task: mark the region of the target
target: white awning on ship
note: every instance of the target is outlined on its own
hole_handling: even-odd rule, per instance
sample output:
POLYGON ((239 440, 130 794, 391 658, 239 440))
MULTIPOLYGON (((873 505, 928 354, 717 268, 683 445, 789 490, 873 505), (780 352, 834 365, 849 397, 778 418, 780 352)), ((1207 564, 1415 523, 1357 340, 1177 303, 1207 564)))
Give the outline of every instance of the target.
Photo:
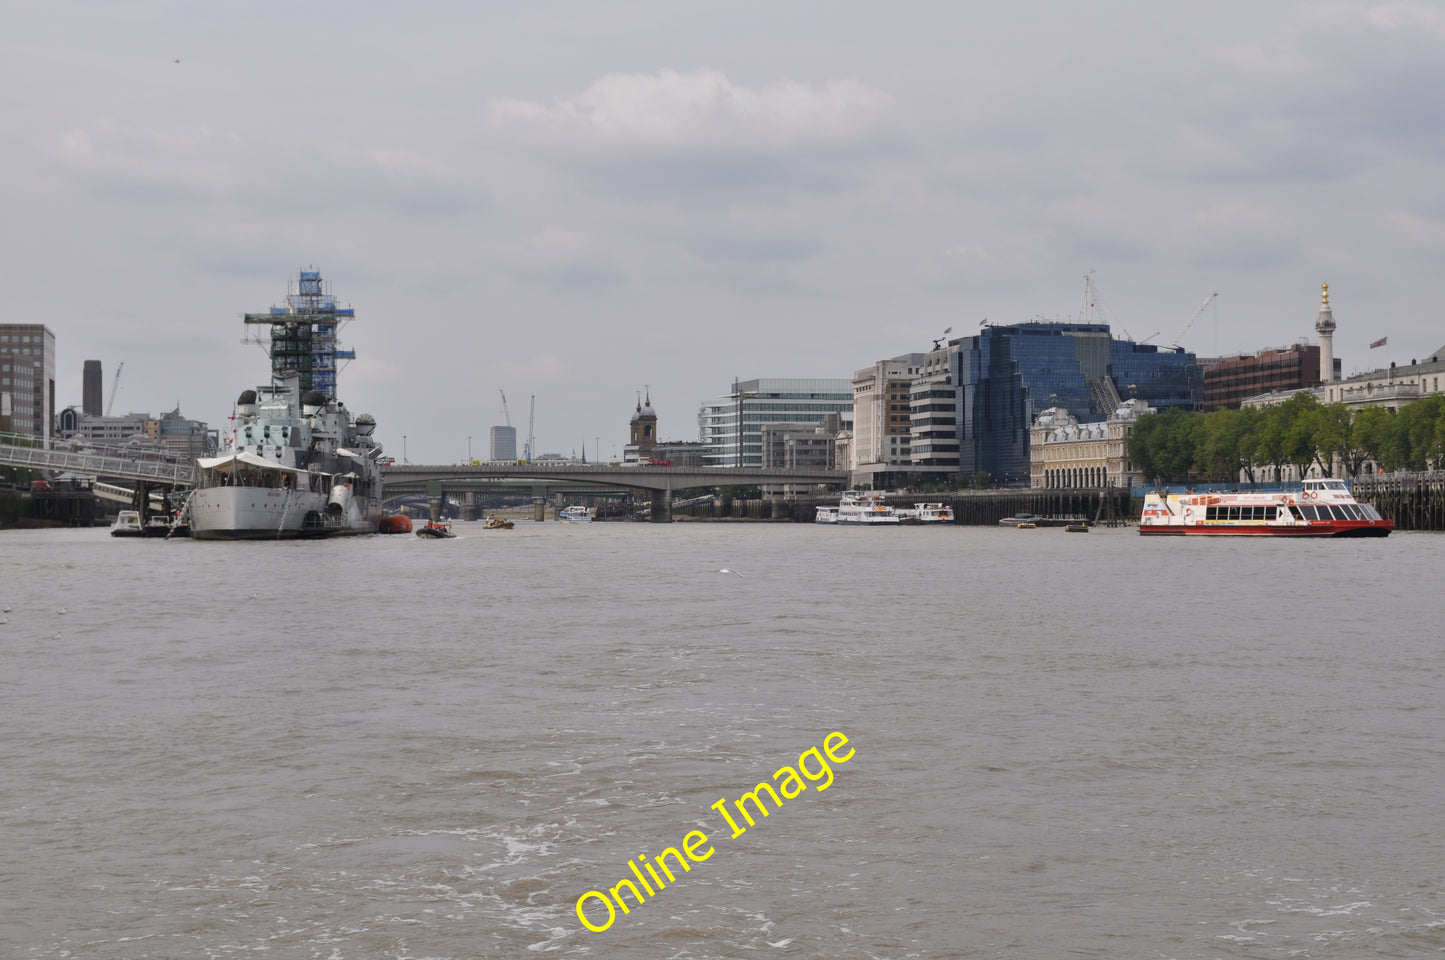
POLYGON ((281 464, 250 453, 243 452, 228 456, 209 458, 198 458, 196 462, 201 469, 214 469, 228 473, 249 467, 261 469, 293 473, 304 472, 298 468, 281 464))

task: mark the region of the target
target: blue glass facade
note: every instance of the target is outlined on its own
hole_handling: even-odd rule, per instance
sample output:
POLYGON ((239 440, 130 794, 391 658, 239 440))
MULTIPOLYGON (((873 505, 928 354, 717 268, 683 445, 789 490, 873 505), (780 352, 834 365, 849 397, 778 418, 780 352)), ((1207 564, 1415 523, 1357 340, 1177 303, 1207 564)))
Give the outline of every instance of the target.
POLYGON ((952 376, 959 388, 956 402, 960 433, 959 470, 965 473, 987 472, 996 482, 1026 484, 1029 479, 1029 431, 1036 414, 1051 406, 1064 406, 1082 422, 1105 420, 1111 413, 1109 397, 1141 399, 1160 410, 1175 406, 1194 411, 1203 405, 1202 377, 1194 354, 1113 339, 1106 324, 1038 322, 988 328, 953 343, 952 376))

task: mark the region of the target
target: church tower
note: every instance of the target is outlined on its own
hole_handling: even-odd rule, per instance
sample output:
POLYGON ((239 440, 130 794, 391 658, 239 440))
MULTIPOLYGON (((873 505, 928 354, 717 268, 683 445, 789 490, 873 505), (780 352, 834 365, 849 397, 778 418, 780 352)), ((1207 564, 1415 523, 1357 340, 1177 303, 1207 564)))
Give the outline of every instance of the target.
POLYGON ((1328 283, 1322 285, 1322 305, 1316 323, 1316 329, 1319 336, 1320 366, 1320 379, 1322 383, 1328 383, 1334 380, 1334 362, 1332 348, 1332 337, 1336 327, 1329 301, 1328 283))
POLYGON ((646 400, 639 402, 630 422, 630 446, 636 447, 638 462, 645 463, 652 459, 657 440, 657 415, 650 404, 650 388, 646 400))

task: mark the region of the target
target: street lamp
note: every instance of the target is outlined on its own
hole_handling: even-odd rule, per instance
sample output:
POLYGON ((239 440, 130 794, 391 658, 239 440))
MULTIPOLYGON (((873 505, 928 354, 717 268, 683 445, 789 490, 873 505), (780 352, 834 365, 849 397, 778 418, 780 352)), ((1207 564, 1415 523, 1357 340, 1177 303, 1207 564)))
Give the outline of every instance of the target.
POLYGON ((598 463, 601 464, 600 451, 600 437, 594 437, 594 448, 595 458, 598 463))
POLYGON ((407 436, 403 434, 403 463, 407 463, 406 446, 407 436))
POLYGON ((472 437, 470 434, 468 437, 468 463, 472 462, 472 437))

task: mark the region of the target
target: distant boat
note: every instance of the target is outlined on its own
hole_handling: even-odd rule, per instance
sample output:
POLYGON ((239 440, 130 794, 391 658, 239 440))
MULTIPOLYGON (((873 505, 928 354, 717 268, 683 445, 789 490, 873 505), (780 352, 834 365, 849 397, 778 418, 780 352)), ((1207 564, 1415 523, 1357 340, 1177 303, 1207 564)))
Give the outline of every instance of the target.
POLYGON ((164 537, 171 533, 171 525, 168 518, 163 514, 152 514, 144 525, 141 522, 139 512, 131 510, 123 510, 118 513, 116 521, 111 526, 111 537, 164 537))
POLYGON ((954 514, 951 508, 941 503, 915 503, 912 508, 895 508, 895 512, 903 524, 921 524, 950 523, 954 522, 954 514))
POLYGON ((558 520, 575 522, 582 521, 591 521, 595 519, 595 510, 577 503, 560 510, 557 515, 558 520))
POLYGON ((901 519, 884 500, 881 494, 852 491, 845 491, 841 496, 837 514, 837 523, 841 525, 897 525, 901 519))

